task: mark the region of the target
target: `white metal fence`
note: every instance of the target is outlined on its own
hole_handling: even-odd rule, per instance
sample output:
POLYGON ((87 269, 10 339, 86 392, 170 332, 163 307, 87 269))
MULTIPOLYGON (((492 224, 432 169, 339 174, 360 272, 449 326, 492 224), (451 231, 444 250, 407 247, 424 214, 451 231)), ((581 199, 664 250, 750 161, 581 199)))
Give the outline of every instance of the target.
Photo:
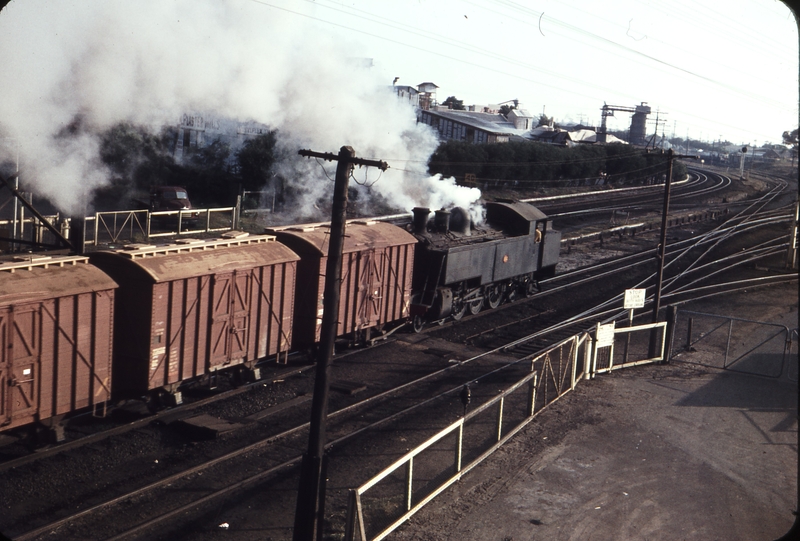
POLYGON ((136 242, 144 242, 154 238, 181 235, 197 234, 232 230, 236 223, 236 207, 224 207, 205 209, 189 209, 169 211, 158 211, 138 210, 99 212, 92 216, 86 217, 83 238, 84 245, 94 245, 136 242))
MULTIPOLYGON (((10 251, 35 244, 58 244, 59 240, 53 234, 38 218, 32 217, 25 217, 23 208, 20 212, 21 215, 15 223, 14 220, 0 220, 0 236, 10 240, 4 240, 0 241, 0 250, 5 251, 10 251)), ((60 215, 57 214, 43 217, 53 226, 60 229, 60 215)))
POLYGON ((580 381, 592 379, 596 374, 626 367, 663 361, 666 341, 666 322, 616 328, 598 344, 598 339, 585 332, 569 338, 542 352, 530 357, 530 373, 494 398, 478 407, 413 449, 361 486, 350 490, 345 535, 345 540, 376 541, 383 539, 447 488, 484 460, 534 419, 538 413, 575 387, 580 381), (626 342, 622 357, 615 363, 615 344, 624 337, 626 342), (657 356, 649 355, 649 343, 655 331, 657 356))
MULTIPOLYGON (((607 373, 618 369, 664 361, 667 326, 666 322, 653 323, 627 327, 614 327, 610 344, 604 345, 600 340, 595 340, 590 373, 590 378, 600 373, 607 373), (655 355, 650 355, 651 341, 654 337, 655 341, 655 355), (622 338, 626 339, 625 343, 618 345, 622 338)), ((602 326, 598 325, 598 329, 602 326)))

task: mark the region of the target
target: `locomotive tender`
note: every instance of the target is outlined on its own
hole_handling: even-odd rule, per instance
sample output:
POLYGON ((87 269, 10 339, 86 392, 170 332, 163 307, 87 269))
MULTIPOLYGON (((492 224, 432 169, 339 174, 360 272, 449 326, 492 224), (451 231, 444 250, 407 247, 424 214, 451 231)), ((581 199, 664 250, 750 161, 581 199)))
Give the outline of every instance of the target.
MULTIPOLYGON (((328 232, 328 224, 279 227, 262 236, 232 231, 215 240, 181 239, 167 245, 131 245, 81 256, 27 256, 24 261, 0 262, 0 361, 0 432, 33 423, 50 426, 58 440, 63 434, 58 422, 67 414, 88 408, 103 416, 107 400, 163 393, 180 402, 179 386, 188 380, 206 379, 223 370, 257 378, 256 363, 268 356, 285 363, 288 351, 313 347, 319 336, 328 232)), ((533 294, 540 279, 554 275, 561 237, 544 214, 527 203, 500 201, 486 204, 486 223, 475 226, 464 209, 439 210, 429 223, 430 210, 414 208, 414 221, 405 228, 377 221, 351 220, 347 225, 337 334, 353 342, 368 340, 371 333, 387 332, 410 321, 418 332, 426 322, 478 312, 486 305, 493 309, 503 301, 533 294)))

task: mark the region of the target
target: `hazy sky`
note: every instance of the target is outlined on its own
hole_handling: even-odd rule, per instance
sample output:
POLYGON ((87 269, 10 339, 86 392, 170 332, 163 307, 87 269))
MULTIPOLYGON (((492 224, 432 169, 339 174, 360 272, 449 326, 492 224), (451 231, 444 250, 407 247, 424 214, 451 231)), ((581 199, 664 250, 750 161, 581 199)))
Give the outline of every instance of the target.
MULTIPOLYGON (((641 1, 545 0, 12 0, 0 13, 0 161, 20 159, 25 181, 66 208, 79 211, 93 189, 108 182, 109 172, 98 158, 99 135, 120 121, 150 126, 156 132, 165 125, 177 126, 182 114, 207 115, 262 123, 279 130, 282 157, 275 173, 306 185, 308 206, 324 193, 333 168, 297 157, 298 148, 334 153, 343 145, 351 145, 361 157, 386 160, 391 168, 381 177, 359 170, 362 191, 380 194, 400 208, 475 202, 480 193, 427 174, 427 160, 437 145, 436 135, 388 90, 396 76, 400 85, 437 84, 439 102, 452 94, 468 105, 519 101, 533 116, 543 112, 559 121, 599 125, 602 103, 631 107, 645 101, 653 110, 649 134, 654 130, 657 110, 666 135, 747 143, 780 142, 782 133, 798 125, 798 42, 796 25, 789 9, 776 0, 641 1)), ((609 120, 609 129, 628 129, 631 114, 621 113, 609 120)))
MULTIPOLYGON (((489 104, 518 98, 531 113, 552 115, 558 120, 599 124, 602 104, 632 106, 645 102, 660 112, 666 134, 710 140, 721 136, 735 142, 780 142, 782 132, 797 126, 798 84, 798 30, 789 8, 777 0, 636 1, 558 0, 260 0, 265 12, 288 10, 299 28, 309 21, 349 43, 353 55, 371 58, 387 84, 399 76, 398 84, 414 86, 426 80, 437 84, 439 102, 452 94, 467 104, 489 104)), ((609 120, 609 128, 628 129, 631 115, 617 112, 617 118, 609 120)))

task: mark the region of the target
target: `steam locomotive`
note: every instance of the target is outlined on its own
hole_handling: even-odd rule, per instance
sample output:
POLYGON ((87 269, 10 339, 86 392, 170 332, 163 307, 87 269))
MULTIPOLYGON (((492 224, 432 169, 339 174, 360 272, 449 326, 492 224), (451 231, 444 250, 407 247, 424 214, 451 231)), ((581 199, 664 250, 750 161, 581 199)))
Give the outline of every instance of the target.
MULTIPOLYGON (((320 336, 329 233, 329 224, 305 224, 270 229, 262 236, 233 231, 217 239, 181 239, 166 245, 133 244, 79 256, 27 256, 0 263, 0 411, 0 431, 37 422, 55 428, 67 413, 89 409, 102 416, 108 400, 156 394, 180 402, 180 387, 185 381, 209 379, 222 371, 257 380, 259 362, 268 358, 285 363, 289 351, 313 348, 320 336)), ((475 224, 465 209, 437 210, 430 221, 430 209, 415 208, 413 222, 405 228, 375 220, 349 220, 344 245, 337 336, 351 342, 363 342, 410 322, 417 332, 428 322, 464 316, 537 291, 538 281, 555 273, 561 236, 544 214, 529 204, 510 201, 486 203, 484 223, 475 224)))
POLYGON ((426 321, 443 319, 449 316, 458 321, 467 313, 476 314, 485 306, 494 309, 504 301, 534 294, 540 280, 554 275, 559 253, 561 233, 553 229, 552 222, 534 206, 519 202, 502 201, 486 203, 486 224, 476 227, 465 209, 457 207, 451 211, 438 209, 430 227, 428 218, 431 210, 424 208, 414 208, 413 232, 418 240, 415 258, 412 301, 410 313, 414 329, 419 332, 426 321))

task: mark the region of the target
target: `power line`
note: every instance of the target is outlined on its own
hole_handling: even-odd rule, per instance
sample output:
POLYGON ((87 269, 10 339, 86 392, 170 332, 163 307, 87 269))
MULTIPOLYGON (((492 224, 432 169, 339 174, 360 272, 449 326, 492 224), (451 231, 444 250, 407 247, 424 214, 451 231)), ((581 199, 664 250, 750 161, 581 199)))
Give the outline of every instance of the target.
MULTIPOLYGON (((328 6, 319 1, 315 2, 308 1, 314 5, 387 26, 396 30, 437 42, 508 64, 520 67, 574 83, 619 95, 623 93, 588 82, 539 68, 529 64, 511 59, 507 56, 493 53, 456 40, 443 39, 409 29, 407 25, 388 24, 385 18, 353 8, 347 11, 338 7, 328 6), (353 11, 369 15, 369 17, 353 13, 353 11)), ((250 0, 255 3, 302 17, 385 41, 474 67, 511 77, 551 89, 594 100, 596 96, 577 91, 573 88, 565 88, 556 86, 549 82, 524 76, 517 72, 511 73, 505 70, 429 49, 350 26, 276 5, 263 0, 250 0)), ((724 90, 766 103, 785 111, 792 111, 786 105, 778 101, 719 82, 694 72, 635 50, 569 24, 553 18, 547 19, 581 35, 600 40, 605 45, 632 53, 636 56, 665 68, 671 68, 686 76, 698 78, 706 83, 724 90)), ((689 113, 671 105, 673 111, 685 113, 696 119, 714 124, 718 130, 720 125, 742 131, 741 125, 729 124, 689 113)), ((505 3, 533 14, 542 15, 512 2, 505 1, 505 3)), ((774 137, 763 132, 761 137, 774 137)), ((637 98, 628 95, 632 100, 637 98)))

